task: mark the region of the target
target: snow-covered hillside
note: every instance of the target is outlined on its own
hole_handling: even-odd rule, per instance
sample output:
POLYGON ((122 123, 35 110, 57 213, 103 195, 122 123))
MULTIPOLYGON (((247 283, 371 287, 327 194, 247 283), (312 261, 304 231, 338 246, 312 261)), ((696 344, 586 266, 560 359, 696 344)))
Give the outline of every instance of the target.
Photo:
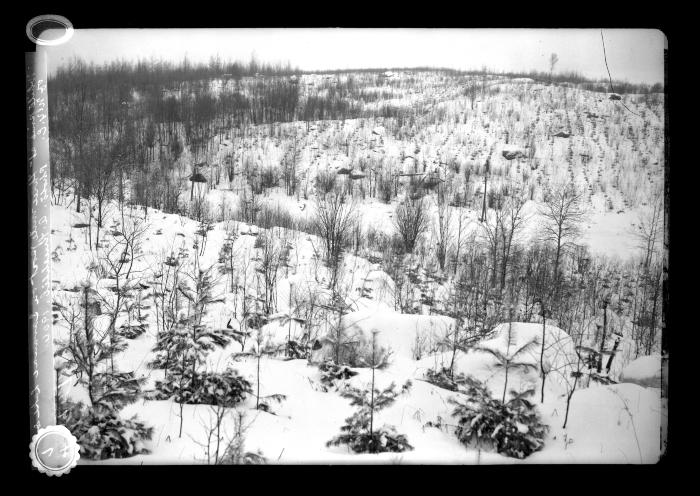
POLYGON ((664 272, 664 98, 657 88, 636 86, 643 94, 611 94, 591 82, 576 84, 533 74, 533 78, 443 70, 363 71, 292 75, 288 69, 235 68, 236 76, 214 68, 162 67, 150 74, 146 63, 138 68, 112 66, 85 73, 79 64, 51 81, 52 184, 51 249, 59 415, 83 443, 82 463, 467 463, 655 463, 664 451, 668 357, 665 353, 664 272))
MULTIPOLYGON (((632 233, 639 228, 640 216, 649 210, 651 195, 663 185, 663 113, 659 95, 626 95, 623 102, 634 114, 604 94, 566 86, 541 84, 519 79, 478 78, 446 79, 428 72, 377 80, 354 77, 355 85, 378 98, 373 104, 425 113, 426 118, 400 121, 383 117, 301 121, 249 127, 243 134, 235 130, 210 138, 201 171, 208 181, 204 195, 212 217, 221 219, 236 211, 252 170, 283 170, 292 163, 299 186, 296 194, 289 198, 279 186, 281 171, 273 184, 262 187, 264 202, 283 207, 295 218, 308 219, 318 187, 317 177, 325 171, 337 176, 335 181, 355 197, 360 197, 367 228, 389 232, 394 205, 402 198, 401 192, 385 202, 377 189, 389 178, 405 186, 412 180, 433 176, 450 184, 450 207, 473 219, 480 216, 488 158, 487 191, 500 191, 503 187, 519 185, 531 201, 527 211, 536 214, 547 186, 569 180, 584 191, 589 214, 581 240, 595 254, 626 259, 640 248, 632 233), (463 93, 472 83, 480 88, 472 100, 463 93), (225 170, 234 171, 229 179, 225 170)), ((322 89, 348 83, 347 74, 328 79, 307 74, 302 78, 303 98, 317 97, 322 89)), ((187 148, 176 165, 183 188, 195 158, 187 148)), ((353 92, 344 98, 352 101, 353 92)), ((358 104, 371 105, 360 99, 358 104)))

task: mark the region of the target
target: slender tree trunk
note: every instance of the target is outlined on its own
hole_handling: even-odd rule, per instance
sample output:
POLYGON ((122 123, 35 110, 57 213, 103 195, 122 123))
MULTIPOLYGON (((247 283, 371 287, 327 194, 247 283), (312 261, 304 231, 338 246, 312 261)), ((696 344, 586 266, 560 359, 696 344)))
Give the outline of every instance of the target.
POLYGON ((85 312, 84 321, 86 340, 87 362, 87 371, 88 381, 87 388, 91 406, 95 407, 94 398, 93 385, 94 365, 94 343, 92 329, 89 323, 89 309, 88 290, 87 286, 84 290, 84 304, 85 312))
MULTIPOLYGON (((562 428, 565 429, 567 425, 570 408, 570 403, 577 386, 580 373, 581 357, 577 349, 577 361, 576 370, 577 374, 574 378, 574 382, 571 390, 568 392, 564 422, 562 428)), ((585 323, 586 306, 584 301, 582 323, 585 323)), ((578 345, 580 346, 583 339, 583 329, 581 332, 578 345)))
POLYGON ((647 349, 647 355, 651 354, 653 346, 655 340, 656 328, 657 304, 659 293, 659 289, 658 278, 656 278, 654 294, 652 304, 652 309, 650 327, 650 338, 648 342, 647 349))
POLYGON ((342 319, 342 313, 340 309, 338 309, 338 316, 336 334, 335 365, 340 365, 339 357, 342 344, 341 339, 342 341, 342 329, 341 325, 342 319))
POLYGON ((292 286, 290 283, 290 290, 288 306, 288 311, 289 315, 288 316, 289 320, 288 325, 288 331, 287 352, 287 357, 290 357, 291 353, 290 345, 291 337, 292 312, 291 310, 292 298, 292 286))
POLYGON ((510 345, 512 333, 512 314, 509 319, 508 342, 508 348, 506 352, 506 360, 504 368, 505 374, 504 385, 502 399, 502 403, 506 404, 505 403, 508 381, 510 359, 507 357, 510 353, 510 345))
POLYGON ((485 171, 484 180, 484 187, 483 198, 482 209, 481 220, 482 224, 485 220, 486 208, 487 184, 488 171, 485 171))
POLYGON ((95 247, 97 251, 99 248, 99 239, 100 229, 102 226, 102 204, 103 200, 102 199, 98 199, 97 207, 98 207, 97 225, 96 234, 96 240, 95 247))
POLYGON ((612 351, 606 365, 606 373, 609 374, 611 367, 613 359, 618 348, 620 342, 620 338, 618 337, 615 341, 612 351))
POLYGON ((88 245, 90 249, 91 251, 92 249, 92 210, 91 206, 92 206, 90 201, 88 198, 88 207, 87 205, 88 213, 88 245))
POLYGON ((453 334, 453 345, 452 356, 450 364, 450 379, 454 381, 454 364, 457 350, 458 338, 458 328, 456 325, 453 334))
POLYGON ((375 450, 373 435, 373 425, 374 403, 375 374, 376 361, 375 352, 375 335, 373 332, 372 345, 372 381, 371 390, 370 413, 370 431, 369 429, 370 438, 369 442, 370 446, 370 452, 374 454, 375 450))
POLYGON ((184 419, 183 417, 184 403, 182 397, 181 400, 179 404, 180 420, 179 433, 178 437, 181 438, 182 436, 183 423, 184 419))
POLYGON ((507 269, 507 265, 509 257, 509 253, 510 249, 509 244, 511 243, 506 243, 505 238, 503 241, 503 246, 501 268, 501 292, 504 289, 506 281, 507 269))
POLYGON ((540 366, 542 383, 541 386, 541 404, 544 400, 544 393, 546 377, 546 374, 544 366, 544 356, 546 333, 546 315, 544 305, 541 304, 542 308, 543 325, 542 330, 542 343, 540 355, 540 366))
POLYGON ((562 239, 561 232, 561 227, 559 233, 557 237, 557 244, 553 271, 554 275, 555 291, 558 286, 559 278, 559 268, 561 249, 561 243, 562 239))
POLYGON ((258 342, 257 368, 256 377, 257 386, 256 393, 256 409, 259 409, 260 389, 260 368, 261 350, 259 349, 260 345, 258 342))
MULTIPOLYGON (((196 354, 192 361, 192 365, 191 369, 192 373, 192 390, 193 394, 196 389, 196 367, 197 363, 196 354)), ((192 335, 193 343, 196 343, 196 327, 197 326, 193 325, 193 331, 192 335)))
POLYGON ((575 391, 578 379, 578 376, 574 378, 574 384, 571 390, 567 395, 566 400, 566 405, 564 422, 562 428, 565 429, 568 421, 568 418, 570 409, 570 405, 571 399, 575 391))
POLYGON ((461 209, 458 214, 458 227, 457 240, 455 257, 454 264, 454 271, 453 275, 456 277, 459 262, 460 248, 461 241, 462 225, 462 214, 461 209))
POLYGON ((600 373, 602 369, 602 357, 605 345, 606 334, 607 328, 607 308, 608 304, 606 300, 603 303, 604 316, 603 323, 603 332, 600 346, 599 351, 599 355, 597 363, 597 372, 600 373))
MULTIPOLYGON (((218 464, 219 460, 220 443, 221 439, 220 432, 221 424, 223 417, 221 412, 217 411, 217 415, 216 436, 217 439, 216 443, 215 460, 215 464, 218 464)), ((223 407, 219 406, 219 409, 223 409, 223 407)), ((208 444, 207 447, 208 449, 208 444)))

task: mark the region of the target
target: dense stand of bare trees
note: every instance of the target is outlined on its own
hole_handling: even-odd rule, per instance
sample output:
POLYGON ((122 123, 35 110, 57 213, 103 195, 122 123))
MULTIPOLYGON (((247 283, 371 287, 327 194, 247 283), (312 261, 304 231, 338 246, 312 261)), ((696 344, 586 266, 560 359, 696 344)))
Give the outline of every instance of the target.
MULTIPOLYGON (((426 284, 419 271, 435 261, 443 278, 448 267, 463 308, 471 309, 465 319, 484 331, 501 313, 504 295, 516 287, 519 297, 518 318, 536 320, 539 301, 560 321, 570 318, 569 293, 575 293, 597 263, 577 246, 586 216, 583 192, 567 182, 547 189, 539 212, 541 243, 527 246, 519 237, 530 220, 524 207, 535 193, 511 183, 503 187, 502 173, 490 163, 491 156, 474 167, 447 159, 436 184, 462 181, 463 189, 438 186, 436 213, 428 196, 436 190, 430 180, 401 180, 397 164, 388 159, 358 159, 356 146, 348 136, 339 137, 339 146, 363 174, 354 178, 316 177, 316 211, 309 226, 296 223, 260 200, 269 188, 284 186, 287 195, 308 195, 309 181, 298 174, 304 137, 295 127, 290 136, 278 124, 299 119, 308 121, 384 115, 388 132, 400 135, 427 114, 423 110, 380 107, 370 113, 354 104, 379 98, 352 77, 320 81, 315 95, 303 94, 291 68, 263 66, 253 61, 248 65, 225 64, 213 58, 208 65, 151 63, 121 64, 97 67, 77 61, 51 79, 52 182, 60 197, 72 190, 76 211, 85 211, 91 243, 98 247, 107 205, 115 198, 123 215, 126 200, 142 205, 180 213, 180 196, 201 165, 210 164, 207 181, 218 185, 223 177, 242 194, 237 217, 245 222, 307 230, 320 236, 327 266, 338 268, 345 247, 370 247, 358 222, 353 198, 368 193, 388 203, 405 193, 392 218, 400 243, 384 238, 376 251, 410 253, 416 270, 385 265, 394 280, 397 309, 411 312, 426 284), (285 137, 286 145, 278 167, 260 167, 240 143, 252 137, 251 128, 264 123, 271 137, 285 137), (481 224, 475 235, 459 206, 481 207, 481 224), (215 163, 215 143, 229 138, 234 145, 221 163, 215 163), (480 199, 474 192, 473 169, 485 177, 480 199), (431 240, 436 259, 426 255, 425 238, 431 240), (434 236, 423 236, 432 227, 434 236), (93 242, 93 223, 97 233, 93 242)), ((614 298, 620 311, 628 313, 642 353, 654 347, 661 312, 660 259, 656 254, 662 229, 662 202, 654 198, 650 213, 640 222, 637 234, 644 254, 641 266, 633 269, 605 262, 606 272, 625 279, 614 298)), ((482 99, 489 90, 486 72, 461 76, 473 108, 480 82, 482 99)), ((212 214, 194 195, 189 214, 205 222, 212 214)), ((394 88, 417 83, 412 76, 400 81, 380 81, 387 98, 394 88)), ((426 173, 426 165, 412 156, 414 162, 414 177, 426 173)), ((503 140, 523 139, 534 144, 533 136, 515 137, 509 128, 503 140)), ((367 83, 379 84, 378 75, 363 75, 367 83)), ((535 146, 530 147, 526 159, 533 166, 535 146)), ((558 75, 538 75, 556 82, 558 75)), ((264 281, 261 290, 273 293, 264 281)), ((600 295, 592 294, 588 299, 600 301, 600 295)), ((276 304, 266 298, 268 310, 276 304)), ((430 117, 437 122, 441 117, 436 113, 430 117)), ((230 285, 239 289, 232 275, 230 285)), ((319 127, 336 125, 322 122, 319 127)))

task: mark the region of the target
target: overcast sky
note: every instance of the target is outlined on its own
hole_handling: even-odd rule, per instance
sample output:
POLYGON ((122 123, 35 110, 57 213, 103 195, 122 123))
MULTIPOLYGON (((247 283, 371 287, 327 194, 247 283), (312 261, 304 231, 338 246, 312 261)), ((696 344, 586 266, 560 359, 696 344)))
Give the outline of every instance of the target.
MULTIPOLYGON (((343 29, 172 29, 76 30, 71 40, 64 45, 42 48, 48 52, 48 64, 50 73, 75 56, 98 63, 124 58, 128 60, 153 57, 168 60, 181 60, 186 53, 191 61, 208 61, 210 57, 218 54, 222 60, 249 61, 253 51, 260 62, 288 62, 302 70, 425 66, 478 69, 484 66, 497 71, 549 71, 548 60, 551 53, 557 53, 559 60, 555 71, 577 71, 588 77, 607 78, 599 29, 343 29)), ((638 83, 663 82, 663 50, 666 37, 658 30, 641 30, 603 29, 610 72, 614 79, 638 83)))

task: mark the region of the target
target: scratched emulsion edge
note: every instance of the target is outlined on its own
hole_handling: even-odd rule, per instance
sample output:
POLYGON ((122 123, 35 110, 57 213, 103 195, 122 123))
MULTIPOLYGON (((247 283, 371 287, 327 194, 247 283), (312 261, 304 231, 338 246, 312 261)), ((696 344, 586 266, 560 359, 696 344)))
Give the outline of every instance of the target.
MULTIPOLYGON (((669 94, 669 57, 668 46, 665 46, 664 51, 664 227, 663 250, 662 311, 662 335, 661 339, 662 357, 662 365, 661 369, 662 379, 662 397, 669 398, 669 365, 670 343, 669 329, 674 328, 671 320, 670 297, 670 247, 670 204, 671 200, 670 189, 671 184, 670 163, 670 139, 669 116, 670 109, 669 94)), ((661 427, 666 429, 662 434, 661 444, 662 448, 661 452, 664 457, 668 452, 668 439, 670 427, 667 416, 665 420, 665 424, 661 427)))
POLYGON ((27 130, 28 256, 29 335, 30 385, 29 398, 32 435, 36 433, 40 428, 56 424, 56 415, 54 399, 55 376, 52 332, 50 232, 50 181, 48 105, 46 55, 40 51, 25 53, 27 130))

